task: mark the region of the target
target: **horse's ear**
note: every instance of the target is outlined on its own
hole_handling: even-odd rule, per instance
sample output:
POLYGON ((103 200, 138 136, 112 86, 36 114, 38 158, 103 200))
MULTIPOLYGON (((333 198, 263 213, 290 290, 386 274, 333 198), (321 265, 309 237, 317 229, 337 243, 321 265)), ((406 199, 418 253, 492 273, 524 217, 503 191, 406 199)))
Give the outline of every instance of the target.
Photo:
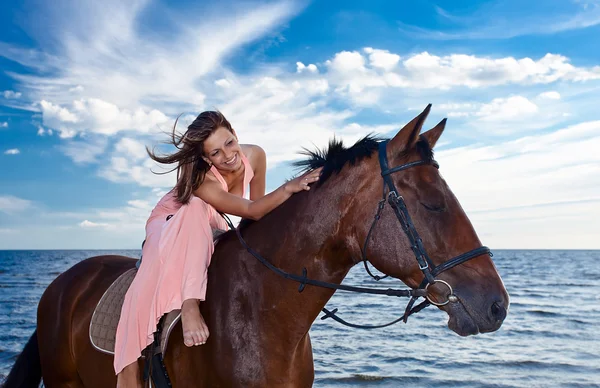
POLYGON ((392 138, 388 144, 388 153, 397 154, 413 147, 418 139, 418 136, 425 120, 429 113, 432 104, 428 104, 424 111, 407 124, 392 138))
POLYGON ((439 122, 436 126, 422 134, 423 137, 427 140, 429 145, 431 149, 433 149, 436 143, 442 134, 445 128, 447 118, 444 118, 443 120, 439 122))

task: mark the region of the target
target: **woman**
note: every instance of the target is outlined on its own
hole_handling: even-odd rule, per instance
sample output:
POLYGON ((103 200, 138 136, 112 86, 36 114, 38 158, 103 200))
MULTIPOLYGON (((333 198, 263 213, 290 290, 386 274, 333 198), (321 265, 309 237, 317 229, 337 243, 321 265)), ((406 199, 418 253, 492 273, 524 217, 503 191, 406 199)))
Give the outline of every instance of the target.
POLYGON ((143 249, 142 263, 125 297, 116 337, 114 367, 117 374, 117 387, 142 387, 137 361, 143 349, 152 342, 158 321, 163 314, 181 308, 184 343, 187 347, 205 344, 209 336, 209 331, 199 311, 199 302, 205 299, 207 281, 206 276, 213 250, 212 229, 226 229, 227 225, 217 211, 257 220, 289 198, 293 193, 310 189, 309 184, 318 180, 320 168, 288 182, 265 196, 266 155, 258 145, 240 145, 235 132, 221 112, 207 111, 200 114, 181 137, 173 129, 172 142, 179 150, 175 153, 160 157, 147 150, 152 159, 161 163, 178 163, 177 182, 174 188, 161 199, 151 213, 146 225, 146 239, 143 249), (245 199, 248 183, 250 187, 249 199, 245 199))

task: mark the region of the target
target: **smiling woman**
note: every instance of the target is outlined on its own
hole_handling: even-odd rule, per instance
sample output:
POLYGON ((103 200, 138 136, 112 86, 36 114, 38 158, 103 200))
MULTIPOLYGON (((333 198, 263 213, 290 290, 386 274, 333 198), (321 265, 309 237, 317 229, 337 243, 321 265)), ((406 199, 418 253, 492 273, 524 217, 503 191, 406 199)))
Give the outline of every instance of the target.
POLYGON ((118 387, 140 386, 138 360, 142 350, 152 342, 158 321, 162 315, 176 309, 181 309, 184 342, 186 346, 204 345, 209 337, 209 330, 199 310, 199 302, 206 300, 207 272, 213 251, 212 229, 227 229, 226 224, 218 212, 231 214, 250 219, 259 219, 289 198, 293 193, 310 189, 309 184, 317 180, 321 170, 315 170, 288 182, 265 197, 266 156, 260 146, 239 144, 236 132, 223 114, 217 111, 205 111, 198 116, 183 135, 172 133, 171 142, 178 150, 170 155, 158 156, 146 149, 153 160, 166 164, 177 163, 177 179, 175 187, 160 200, 152 212, 146 224, 146 239, 143 249, 143 260, 134 280, 125 297, 116 337, 114 367, 118 377, 118 387), (244 198, 249 184, 250 188, 249 199, 244 198))

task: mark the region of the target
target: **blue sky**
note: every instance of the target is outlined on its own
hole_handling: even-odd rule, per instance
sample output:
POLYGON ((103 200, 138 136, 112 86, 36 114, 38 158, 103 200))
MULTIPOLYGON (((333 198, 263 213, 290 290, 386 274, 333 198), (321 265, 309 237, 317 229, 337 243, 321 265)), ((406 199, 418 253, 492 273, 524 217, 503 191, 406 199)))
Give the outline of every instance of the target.
POLYGON ((448 2, 416 1, 234 1, 230 2, 154 1, 23 1, 18 4, 0 3, 0 181, 0 249, 107 248, 138 248, 144 237, 144 223, 156 201, 174 184, 174 176, 151 174, 158 169, 145 154, 144 146, 160 146, 178 114, 185 113, 183 124, 203 110, 218 108, 229 118, 243 142, 261 144, 268 156, 267 190, 273 190, 294 173, 289 164, 303 147, 323 146, 334 134, 349 143, 370 132, 391 135, 430 103, 434 105, 426 125, 432 126, 445 116, 450 120, 436 150, 441 172, 467 212, 484 244, 494 248, 600 248, 600 97, 600 1, 458 1, 448 2))

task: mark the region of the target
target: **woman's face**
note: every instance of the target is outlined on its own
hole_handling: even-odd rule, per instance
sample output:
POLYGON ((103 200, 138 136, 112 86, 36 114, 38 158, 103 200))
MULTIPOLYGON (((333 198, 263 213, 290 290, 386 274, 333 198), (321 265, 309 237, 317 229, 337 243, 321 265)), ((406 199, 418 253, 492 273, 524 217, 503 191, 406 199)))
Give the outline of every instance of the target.
POLYGON ((218 170, 232 172, 237 170, 242 166, 241 154, 241 149, 237 141, 237 136, 224 127, 220 127, 204 141, 204 159, 208 162, 213 164, 218 170))

